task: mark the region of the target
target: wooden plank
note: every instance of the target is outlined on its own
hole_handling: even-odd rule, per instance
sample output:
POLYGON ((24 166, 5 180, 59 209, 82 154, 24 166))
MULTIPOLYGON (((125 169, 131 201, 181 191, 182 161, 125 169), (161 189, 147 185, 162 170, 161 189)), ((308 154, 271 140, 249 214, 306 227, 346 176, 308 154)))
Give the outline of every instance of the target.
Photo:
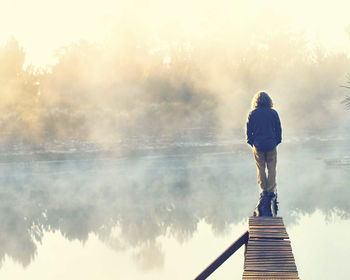
POLYGON ((248 241, 250 245, 259 244, 265 244, 282 245, 289 245, 292 243, 288 240, 271 239, 264 239, 260 240, 253 239, 249 239, 249 241, 248 241))
POLYGON ((288 268, 292 269, 296 271, 296 265, 293 263, 266 263, 268 264, 260 263, 252 263, 250 264, 245 264, 246 271, 247 270, 255 270, 254 268, 258 267, 271 269, 273 271, 272 269, 282 269, 288 268), (253 269, 250 269, 251 268, 253 269))
POLYGON ((246 258, 246 261, 259 261, 263 262, 272 261, 270 262, 283 260, 288 261, 295 261, 293 257, 276 257, 272 258, 272 257, 265 259, 258 258, 254 257, 253 257, 246 258))
POLYGON ((256 279, 257 280, 280 279, 299 280, 297 269, 288 234, 285 228, 282 217, 249 217, 249 239, 246 247, 243 279, 250 280, 256 279))
POLYGON ((288 259, 267 259, 263 260, 259 259, 250 259, 246 260, 246 264, 257 263, 281 263, 279 262, 284 263, 295 263, 294 260, 295 259, 290 258, 290 259, 286 260, 288 259))
POLYGON ((297 274, 294 272, 285 272, 281 273, 277 272, 261 272, 251 271, 243 274, 246 275, 255 275, 272 276, 276 276, 280 275, 287 276, 294 276, 297 274))

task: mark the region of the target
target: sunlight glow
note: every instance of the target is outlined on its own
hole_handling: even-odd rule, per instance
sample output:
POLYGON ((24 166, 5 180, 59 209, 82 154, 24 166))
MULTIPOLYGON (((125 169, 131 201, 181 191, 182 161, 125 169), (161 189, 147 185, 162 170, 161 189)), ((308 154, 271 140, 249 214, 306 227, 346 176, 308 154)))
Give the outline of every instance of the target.
MULTIPOLYGON (((143 34, 142 28, 167 35, 169 41, 185 36, 202 38, 209 31, 232 40, 233 30, 243 29, 249 26, 256 15, 262 14, 264 25, 268 24, 271 16, 277 16, 289 22, 292 27, 306 34, 308 38, 317 44, 322 44, 331 49, 344 50, 349 49, 349 26, 348 13, 350 6, 348 1, 341 0, 322 2, 313 0, 305 2, 301 0, 293 1, 260 0, 240 1, 232 1, 222 0, 218 2, 208 1, 162 1, 158 0, 142 1, 119 1, 103 0, 99 1, 39 0, 28 1, 22 0, 1 0, 0 5, 0 42, 6 42, 12 35, 16 38, 27 52, 27 63, 38 65, 52 64, 56 62, 55 53, 59 47, 81 40, 85 40, 93 42, 102 42, 111 38, 111 34, 117 33, 121 36, 143 34), (129 31, 128 33, 118 33, 125 25, 129 31)), ((234 40, 241 40, 238 35, 234 40)))

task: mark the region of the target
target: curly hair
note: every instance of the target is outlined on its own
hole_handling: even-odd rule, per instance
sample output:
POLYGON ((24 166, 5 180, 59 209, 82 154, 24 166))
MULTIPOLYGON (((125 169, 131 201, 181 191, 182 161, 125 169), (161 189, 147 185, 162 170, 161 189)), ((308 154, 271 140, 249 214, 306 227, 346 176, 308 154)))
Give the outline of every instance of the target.
POLYGON ((253 110, 259 107, 268 107, 272 108, 273 107, 273 103, 272 100, 269 95, 265 92, 261 91, 261 92, 256 93, 252 101, 252 110, 253 110))

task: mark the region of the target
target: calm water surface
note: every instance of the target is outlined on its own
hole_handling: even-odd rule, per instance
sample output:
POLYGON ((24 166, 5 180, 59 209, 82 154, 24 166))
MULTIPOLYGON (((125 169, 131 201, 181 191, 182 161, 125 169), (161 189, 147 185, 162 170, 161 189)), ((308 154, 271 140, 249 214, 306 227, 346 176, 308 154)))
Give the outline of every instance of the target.
MULTIPOLYGON (((255 167, 249 147, 224 149, 192 153, 178 151, 172 153, 89 160, 33 161, 7 161, 0 164, 0 258, 1 262, 0 279, 69 279, 170 279, 192 279, 247 229, 247 219, 251 215, 258 197, 255 167)), ((346 270, 350 248, 350 168, 343 164, 328 165, 327 160, 343 159, 348 149, 347 143, 325 142, 285 144, 278 149, 278 187, 280 206, 279 215, 283 217, 290 237, 300 277, 308 280, 335 279, 349 279, 346 270)), ((228 260, 210 279, 241 279, 243 271, 243 250, 241 249, 228 260)))

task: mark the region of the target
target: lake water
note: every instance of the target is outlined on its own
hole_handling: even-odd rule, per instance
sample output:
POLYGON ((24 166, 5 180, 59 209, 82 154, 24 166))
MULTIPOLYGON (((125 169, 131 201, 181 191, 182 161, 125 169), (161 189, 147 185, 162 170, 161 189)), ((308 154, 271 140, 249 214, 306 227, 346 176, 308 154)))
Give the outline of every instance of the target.
MULTIPOLYGON (((224 148, 198 149, 194 151, 179 149, 128 156, 55 160, 3 160, 0 169, 0 279, 27 279, 61 279, 141 279, 157 280, 193 279, 200 272, 247 229, 247 219, 252 213, 259 195, 256 179, 256 169, 251 152, 247 146, 231 145, 224 148)), ((285 143, 278 149, 278 192, 280 204, 279 216, 283 217, 289 234, 300 278, 307 280, 348 279, 347 266, 350 247, 350 168, 344 162, 331 160, 344 159, 349 148, 349 141, 317 141, 285 143)), ((243 249, 240 249, 208 279, 241 279, 243 271, 243 249)))

